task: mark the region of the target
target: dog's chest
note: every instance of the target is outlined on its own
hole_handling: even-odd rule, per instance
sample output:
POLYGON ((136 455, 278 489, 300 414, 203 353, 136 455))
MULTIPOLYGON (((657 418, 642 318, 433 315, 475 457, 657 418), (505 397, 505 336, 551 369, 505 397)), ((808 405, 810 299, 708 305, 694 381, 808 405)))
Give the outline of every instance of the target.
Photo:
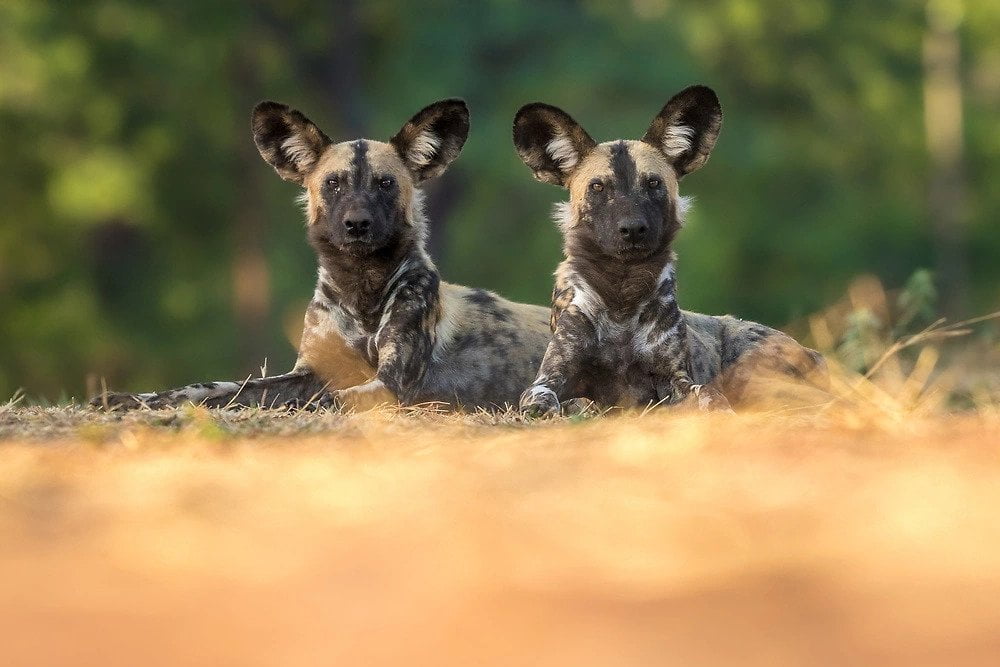
POLYGON ((338 309, 320 308, 313 305, 307 311, 304 327, 300 343, 297 365, 309 368, 336 389, 343 388, 367 381, 374 375, 376 365, 366 352, 367 338, 348 316, 338 309))
POLYGON ((603 315, 595 321, 596 344, 586 374, 591 394, 602 403, 623 405, 628 404, 643 405, 657 400, 654 373, 654 350, 644 343, 645 333, 636 316, 620 321, 603 315))

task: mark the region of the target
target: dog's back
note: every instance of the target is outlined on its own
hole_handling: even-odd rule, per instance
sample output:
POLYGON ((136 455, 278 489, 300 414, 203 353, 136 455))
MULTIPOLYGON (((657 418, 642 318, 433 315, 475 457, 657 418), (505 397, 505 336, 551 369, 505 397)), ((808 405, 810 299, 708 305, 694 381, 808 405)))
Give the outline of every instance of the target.
POLYGON ((815 404, 828 399, 829 380, 825 362, 819 353, 802 345, 783 332, 761 324, 727 315, 715 316, 684 311, 689 341, 692 381, 704 385, 715 383, 733 406, 763 408, 815 404))

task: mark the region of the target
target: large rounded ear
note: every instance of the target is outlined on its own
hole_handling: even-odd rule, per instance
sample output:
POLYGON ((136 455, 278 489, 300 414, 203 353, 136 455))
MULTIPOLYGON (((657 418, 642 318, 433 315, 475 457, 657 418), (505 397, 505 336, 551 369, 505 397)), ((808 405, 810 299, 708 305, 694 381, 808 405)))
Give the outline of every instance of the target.
POLYGON ((285 105, 271 101, 263 101, 256 105, 253 111, 251 125, 254 141, 263 159, 271 165, 282 178, 302 185, 306 176, 311 172, 325 148, 333 142, 313 123, 300 112, 285 105))
POLYGON ((642 140, 662 151, 670 159, 679 177, 691 172, 705 164, 715 144, 721 128, 722 116, 721 106, 715 93, 708 87, 697 85, 685 89, 670 99, 652 122, 642 140))
POLYGON ((389 141, 395 148, 418 182, 439 176, 445 171, 451 162, 459 156, 469 133, 470 124, 468 107, 462 99, 446 99, 431 104, 414 115, 389 141))
POLYGON ((565 186, 569 178, 582 160, 597 144, 575 120, 559 108, 543 103, 532 103, 522 107, 514 117, 513 138, 516 149, 523 162, 532 170, 535 178, 543 182, 565 186))

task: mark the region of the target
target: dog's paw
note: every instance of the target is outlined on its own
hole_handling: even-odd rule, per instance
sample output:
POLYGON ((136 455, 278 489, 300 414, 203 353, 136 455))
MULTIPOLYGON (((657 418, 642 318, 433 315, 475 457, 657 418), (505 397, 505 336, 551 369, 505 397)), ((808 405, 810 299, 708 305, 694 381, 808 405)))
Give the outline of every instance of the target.
POLYGON ((724 395, 716 388, 710 385, 692 385, 689 393, 683 400, 675 405, 677 409, 694 411, 735 413, 724 395))
POLYGON ((315 402, 301 399, 297 397, 285 401, 280 405, 280 409, 287 411, 313 411, 317 408, 315 402))
POLYGON ((694 398, 696 403, 697 409, 701 411, 710 411, 734 413, 734 412, 727 398, 716 388, 712 386, 698 385, 693 385, 691 394, 694 398))
POLYGON ((694 385, 685 377, 682 378, 660 379, 655 383, 658 405, 667 406, 677 406, 690 404, 693 393, 694 385))
POLYGON ((338 392, 325 391, 317 397, 313 403, 316 407, 316 409, 323 409, 332 410, 339 409, 343 404, 339 402, 336 395, 338 392))
POLYGON ((541 418, 560 415, 560 403, 555 393, 550 389, 544 386, 533 386, 523 393, 519 402, 519 410, 528 418, 541 418))
POLYGON ((304 399, 297 397, 286 401, 282 404, 282 408, 288 411, 306 411, 313 412, 323 409, 333 410, 341 407, 336 398, 336 392, 324 391, 323 392, 308 399, 304 399))
POLYGON ((369 410, 382 405, 393 405, 398 403, 397 397, 379 380, 374 380, 365 384, 325 393, 320 399, 320 406, 348 411, 362 411, 369 410))
POLYGON ((560 413, 564 416, 571 417, 592 416, 598 414, 599 410, 597 404, 592 400, 585 398, 574 398, 562 402, 560 406, 560 413))

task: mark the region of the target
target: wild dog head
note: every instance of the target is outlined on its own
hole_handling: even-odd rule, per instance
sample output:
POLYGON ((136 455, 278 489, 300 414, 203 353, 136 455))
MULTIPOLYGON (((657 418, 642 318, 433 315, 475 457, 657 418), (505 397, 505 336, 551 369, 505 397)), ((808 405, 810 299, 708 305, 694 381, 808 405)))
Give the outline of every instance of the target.
POLYGON ((701 167, 707 160, 720 132, 722 113, 718 98, 712 90, 703 86, 693 86, 682 91, 669 100, 652 122, 641 140, 617 140, 599 144, 571 117, 559 108, 541 103, 527 104, 515 116, 513 135, 517 152, 538 180, 568 188, 570 200, 559 216, 569 251, 594 251, 621 261, 640 261, 667 250, 681 224, 682 203, 678 193, 678 182, 685 175, 701 167))
POLYGON ((255 106, 252 116, 252 137, 261 155, 283 179, 297 183, 305 188, 309 240, 319 253, 364 257, 412 242, 422 243, 424 231, 415 189, 424 180, 439 176, 460 153, 469 132, 469 113, 464 101, 449 98, 435 103, 418 112, 387 142, 362 139, 335 143, 302 113, 278 102, 264 101, 255 106))

